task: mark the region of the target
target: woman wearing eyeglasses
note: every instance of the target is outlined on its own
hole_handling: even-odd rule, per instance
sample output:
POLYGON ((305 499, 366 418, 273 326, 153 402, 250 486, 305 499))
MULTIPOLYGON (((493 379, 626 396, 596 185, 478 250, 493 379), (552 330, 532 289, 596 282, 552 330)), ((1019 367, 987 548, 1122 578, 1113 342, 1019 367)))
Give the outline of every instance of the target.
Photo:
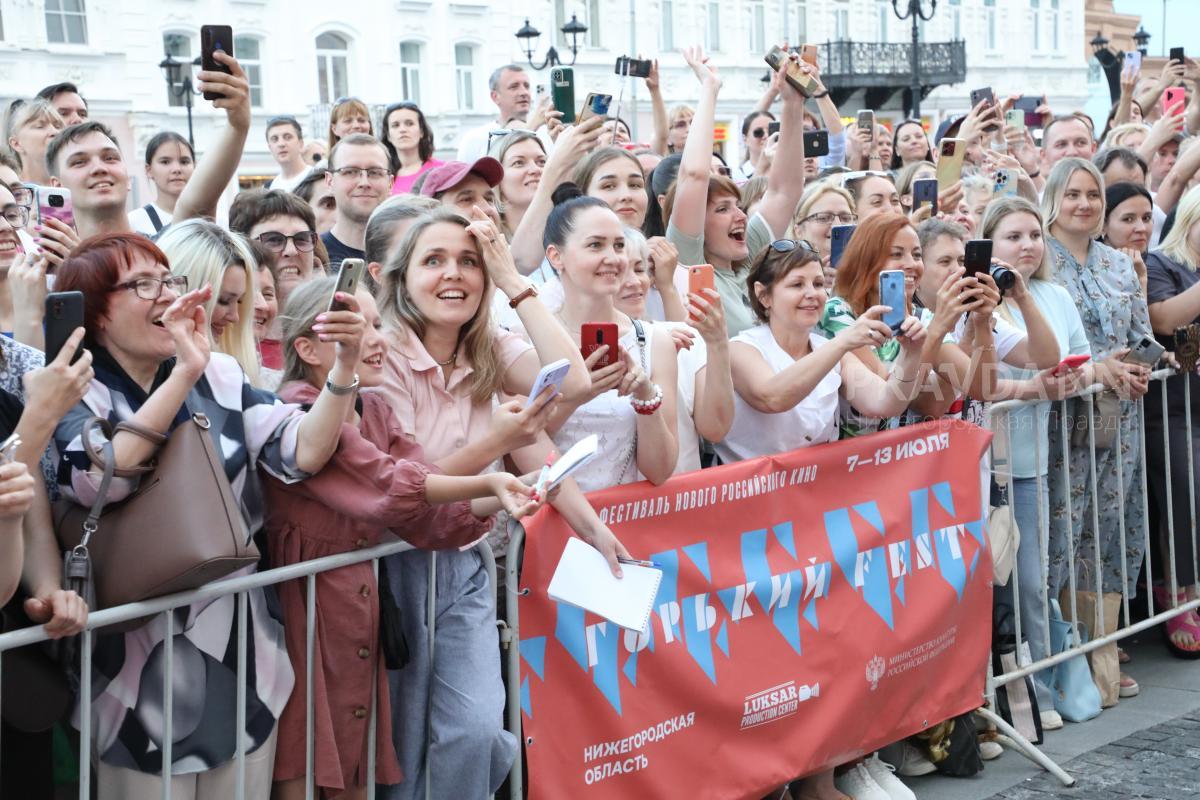
MULTIPOLYGON (((230 207, 229 218, 230 230, 262 245, 272 253, 276 260, 276 291, 279 308, 284 308, 291 291, 304 282, 324 273, 315 266, 314 252, 319 242, 314 214, 308 203, 291 193, 276 190, 264 191, 241 192, 230 207)), ((259 353, 264 367, 274 370, 283 369, 280 322, 277 318, 271 322, 266 334, 259 342, 259 353)))
POLYGON ((445 163, 433 157, 434 147, 433 132, 417 103, 405 101, 389 105, 385 111, 379 137, 388 153, 390 170, 396 175, 391 191, 392 195, 410 193, 413 185, 420 175, 445 163))
POLYGON ((827 287, 832 287, 836 273, 831 264, 831 252, 832 232, 834 225, 854 225, 857 221, 854 199, 850 192, 830 181, 822 181, 809 187, 802 197, 797 210, 793 227, 796 239, 807 241, 818 252, 825 275, 827 287))
MULTIPOLYGON (((18 205, 12 193, 7 187, 0 185, 0 334, 12 336, 17 327, 17 321, 14 317, 14 304, 13 287, 9 280, 11 267, 20 259, 24 249, 18 237, 18 230, 22 229, 28 221, 29 211, 26 207, 18 205)), ((41 317, 39 309, 35 322, 40 327, 41 317)), ((18 337, 18 341, 24 341, 24 337, 18 337)))
MULTIPOLYGON (((85 343, 93 355, 95 376, 87 395, 61 420, 53 436, 59 460, 59 489, 67 499, 86 507, 95 502, 99 475, 79 442, 84 422, 95 415, 121 427, 110 439, 118 471, 139 467, 153 456, 155 445, 148 437, 168 435, 193 412, 206 414, 223 446, 216 449, 250 532, 263 526, 264 496, 259 469, 289 483, 319 472, 336 451, 343 423, 353 411, 364 324, 353 295, 338 295, 350 310, 326 313, 320 338, 336 345, 333 367, 322 390, 307 412, 252 387, 232 356, 210 352, 207 316, 203 309, 212 287, 187 292, 186 278, 171 274, 166 255, 145 238, 133 233, 91 237, 80 245, 57 272, 56 288, 85 294, 85 343)), ((237 729, 238 674, 227 655, 234 648, 238 626, 233 602, 205 602, 182 608, 170 647, 174 664, 173 761, 163 765, 162 673, 165 648, 161 618, 128 633, 97 635, 94 640, 96 693, 93 706, 99 800, 138 800, 160 796, 164 767, 174 796, 213 800, 233 797, 239 769, 234 759, 239 738, 245 745, 246 797, 266 797, 270 788, 277 722, 294 685, 279 613, 263 589, 249 590, 247 638, 254 650, 243 688, 248 710, 243 730, 237 729)), ((137 484, 131 478, 115 477, 107 490, 107 502, 121 502, 137 484)), ((178 499, 185 514, 187 498, 178 499)))

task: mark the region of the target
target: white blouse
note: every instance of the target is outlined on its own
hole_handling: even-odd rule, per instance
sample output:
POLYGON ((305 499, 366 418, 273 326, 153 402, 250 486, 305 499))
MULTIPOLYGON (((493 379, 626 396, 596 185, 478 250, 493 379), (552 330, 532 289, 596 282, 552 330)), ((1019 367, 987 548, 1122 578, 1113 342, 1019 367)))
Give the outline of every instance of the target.
MULTIPOLYGON (((821 380, 807 396, 791 409, 777 413, 764 413, 755 409, 735 391, 734 422, 723 442, 716 444, 716 452, 724 464, 833 441, 838 438, 838 403, 841 380, 840 361, 821 380)), ((777 343, 767 324, 744 330, 730 341, 748 344, 758 350, 776 375, 796 361, 777 343)), ((810 344, 813 351, 828 344, 828 340, 814 333, 810 333, 810 344)))

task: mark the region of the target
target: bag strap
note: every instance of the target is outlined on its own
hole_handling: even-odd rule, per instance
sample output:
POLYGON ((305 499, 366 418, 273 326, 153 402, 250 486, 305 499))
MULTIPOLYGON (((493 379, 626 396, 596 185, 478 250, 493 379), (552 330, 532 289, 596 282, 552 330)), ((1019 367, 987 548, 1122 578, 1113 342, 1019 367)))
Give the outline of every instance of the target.
POLYGON ((143 208, 155 230, 156 233, 161 232, 164 226, 158 213, 153 204, 146 204, 143 208))
MULTIPOLYGON (((647 368, 646 349, 647 339, 644 327, 640 321, 631 317, 630 319, 634 330, 638 345, 640 363, 644 372, 647 368)), ((635 425, 633 442, 633 446, 620 473, 619 474, 623 476, 636 457, 638 443, 636 425, 635 425)))
POLYGON ((167 441, 167 437, 135 423, 123 422, 118 424, 114 430, 107 420, 94 416, 85 421, 81 434, 81 443, 92 464, 104 470, 112 469, 113 475, 124 478, 137 477, 153 470, 154 465, 149 463, 127 468, 115 468, 115 454, 111 446, 111 440, 116 432, 124 430, 149 440, 158 447, 167 441), (92 434, 97 431, 104 435, 106 447, 93 444, 92 434))

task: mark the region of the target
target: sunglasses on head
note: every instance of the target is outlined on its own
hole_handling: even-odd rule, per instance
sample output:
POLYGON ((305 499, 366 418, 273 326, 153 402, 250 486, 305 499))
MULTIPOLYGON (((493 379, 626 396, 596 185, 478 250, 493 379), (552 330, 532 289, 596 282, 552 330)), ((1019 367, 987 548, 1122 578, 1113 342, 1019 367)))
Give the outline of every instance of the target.
POLYGON ((814 246, 806 240, 784 239, 779 239, 770 243, 769 246, 773 252, 780 253, 787 253, 799 249, 816 256, 820 255, 814 246))

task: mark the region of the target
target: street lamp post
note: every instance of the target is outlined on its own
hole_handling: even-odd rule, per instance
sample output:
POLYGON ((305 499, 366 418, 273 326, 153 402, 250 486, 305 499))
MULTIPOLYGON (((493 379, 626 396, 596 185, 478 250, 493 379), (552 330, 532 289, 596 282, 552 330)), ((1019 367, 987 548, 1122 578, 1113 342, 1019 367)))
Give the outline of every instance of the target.
MULTIPOLYGON (((552 44, 540 66, 533 62, 533 53, 537 45, 537 40, 541 35, 539 31, 531 25, 527 17, 523 26, 515 35, 521 41, 521 45, 530 66, 535 70, 541 70, 549 66, 563 65, 557 50, 552 44)), ((586 34, 588 30, 587 26, 577 20, 577 16, 573 14, 570 21, 560 29, 562 33, 570 38, 571 62, 565 66, 572 66, 576 63, 576 59, 579 48, 578 37, 586 34)))
POLYGON ((1133 34, 1133 39, 1139 53, 1144 57, 1148 54, 1148 43, 1152 36, 1146 31, 1142 25, 1139 25, 1138 31, 1133 34))
POLYGON ((907 4, 907 10, 902 12, 900 7, 902 0, 892 0, 893 10, 897 17, 901 20, 911 19, 912 32, 911 73, 911 86, 910 90, 912 96, 911 117, 920 120, 921 82, 920 78, 919 41, 919 21, 928 21, 932 18, 936 10, 937 0, 929 0, 929 7, 926 13, 923 0, 904 0, 907 4))
POLYGON ((193 89, 191 73, 191 66, 200 64, 200 59, 196 58, 191 62, 184 62, 175 59, 170 53, 166 53, 164 59, 159 65, 167 82, 169 92, 172 96, 183 99, 186 110, 188 125, 188 140, 194 151, 193 114, 193 96, 200 93, 193 89))

